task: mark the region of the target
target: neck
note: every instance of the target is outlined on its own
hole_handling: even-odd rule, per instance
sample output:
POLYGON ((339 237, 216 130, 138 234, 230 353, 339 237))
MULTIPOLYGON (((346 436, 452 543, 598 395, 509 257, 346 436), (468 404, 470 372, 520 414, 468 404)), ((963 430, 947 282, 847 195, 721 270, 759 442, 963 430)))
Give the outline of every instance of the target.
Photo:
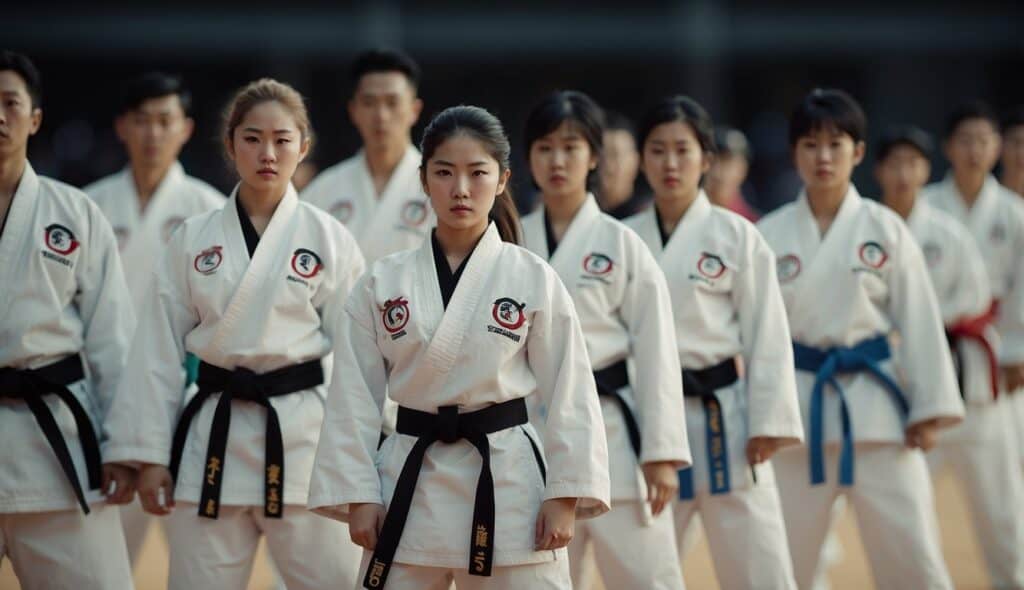
POLYGON ((486 231, 489 223, 486 219, 482 225, 466 228, 456 228, 440 223, 436 226, 435 235, 448 261, 452 268, 457 268, 469 254, 486 231))
POLYGON ((631 191, 617 192, 605 189, 601 191, 601 193, 599 197, 604 209, 609 210, 617 207, 629 200, 632 195, 631 191))
POLYGON ((583 205, 587 198, 587 192, 584 190, 569 196, 559 196, 555 197, 547 195, 542 195, 542 199, 549 219, 553 224, 568 225, 572 220, 583 205))
POLYGON ((689 208, 695 201, 699 193, 699 188, 695 187, 692 191, 680 196, 663 196, 655 195, 654 203, 664 228, 668 233, 672 233, 689 208))
POLYGON ((23 153, 21 156, 7 159, 0 160, 0 200, 5 203, 11 201, 25 170, 27 161, 23 153))
POLYGON ((132 165, 131 171, 138 200, 140 204, 140 208, 144 209, 166 175, 170 168, 170 164, 162 167, 148 167, 132 165))
POLYGON ((958 173, 954 172, 954 182, 961 197, 969 209, 979 197, 987 177, 985 174, 967 173, 958 173))
POLYGON ((287 191, 287 186, 263 189, 259 190, 243 182, 240 186, 238 192, 238 197, 247 213, 255 225, 259 227, 257 220, 267 220, 271 217, 287 191))
POLYGON ((816 219, 826 228, 835 218, 849 189, 850 185, 848 181, 839 186, 823 188, 818 190, 807 190, 807 197, 810 208, 816 219))
POLYGON ((904 220, 908 219, 914 207, 916 200, 916 193, 908 194, 885 194, 882 199, 884 204, 901 216, 904 220))
POLYGON ((401 161, 408 149, 409 143, 408 142, 398 145, 391 145, 383 144, 372 149, 364 149, 365 156, 368 169, 371 175, 375 180, 380 179, 388 180, 401 161))
POLYGON ((1004 172, 1001 179, 1001 182, 1004 186, 1018 194, 1024 196, 1024 168, 1014 170, 1004 167, 1004 172))

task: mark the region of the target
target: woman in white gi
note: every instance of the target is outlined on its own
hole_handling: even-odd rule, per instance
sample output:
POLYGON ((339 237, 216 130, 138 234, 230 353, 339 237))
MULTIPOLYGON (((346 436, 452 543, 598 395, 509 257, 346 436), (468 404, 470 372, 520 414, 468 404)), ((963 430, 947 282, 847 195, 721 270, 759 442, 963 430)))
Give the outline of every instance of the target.
POLYGON ((571 298, 554 271, 538 257, 517 246, 518 222, 508 189, 510 146, 499 121, 482 108, 453 106, 436 116, 423 133, 421 179, 438 219, 437 229, 420 248, 379 259, 354 289, 341 317, 330 396, 311 486, 310 508, 349 523, 353 541, 365 547, 362 587, 396 589, 444 588, 453 581, 458 589, 571 589, 565 548, 573 536, 574 519, 608 511, 609 489, 607 448, 598 399, 581 329, 571 298), (385 394, 399 405, 396 433, 378 446, 385 394), (537 430, 529 423, 526 399, 534 396, 547 408, 546 418, 537 430))
POLYGON ((325 379, 331 363, 320 361, 331 351, 331 325, 364 266, 356 242, 340 223, 313 206, 299 202, 289 178, 310 147, 311 132, 302 98, 291 87, 265 78, 242 88, 226 110, 223 140, 241 180, 223 209, 188 219, 172 236, 162 265, 155 272, 111 422, 110 460, 141 464, 139 496, 146 511, 167 516, 170 558, 169 588, 245 588, 259 538, 264 535, 272 557, 288 589, 354 584, 360 551, 349 541, 346 526, 317 517, 306 509, 308 483, 324 407, 325 379), (182 362, 187 350, 201 359, 197 394, 186 400, 182 362))
POLYGON ((123 467, 100 464, 103 430, 128 348, 134 317, 113 233, 99 209, 81 191, 35 173, 26 156, 28 139, 38 131, 42 121, 39 73, 27 56, 0 50, 0 450, 0 560, 9 557, 22 589, 76 588, 86 590, 129 589, 134 587, 116 505, 130 501, 134 494, 134 473, 123 467))
POLYGON ((949 588, 951 584, 939 547, 932 491, 922 451, 933 446, 936 429, 958 423, 964 415, 938 306, 921 250, 903 220, 884 206, 862 198, 850 181, 851 173, 864 156, 865 116, 857 103, 841 90, 815 90, 800 103, 790 120, 790 142, 796 167, 807 188, 797 200, 764 218, 758 226, 777 255, 778 272, 793 338, 798 389, 808 437, 807 446, 778 452, 774 460, 798 586, 810 589, 819 557, 819 549, 829 529, 831 508, 838 495, 845 495, 853 506, 878 588, 896 588, 911 581, 915 588, 949 588), (898 355, 890 351, 889 336, 898 331, 898 355))
POLYGON ((549 261, 570 292, 579 315, 601 402, 608 442, 613 506, 609 516, 581 523, 569 548, 573 584, 582 589, 594 586, 594 564, 585 559, 590 545, 606 588, 680 589, 683 585, 670 507, 678 491, 677 470, 690 464, 684 414, 681 377, 670 298, 661 269, 645 244, 633 231, 600 210, 595 198, 589 191, 602 150, 602 111, 586 94, 566 90, 548 96, 531 111, 526 121, 525 146, 534 184, 541 189, 543 206, 523 219, 524 246, 549 261), (627 360, 636 369, 630 381, 627 360))
POLYGON ((718 579, 724 588, 794 588, 793 574, 785 540, 785 529, 771 465, 766 462, 778 448, 800 442, 803 435, 797 403, 788 327, 775 273, 774 256, 753 225, 739 215, 711 204, 700 185, 715 151, 713 123, 704 109, 689 97, 674 96, 657 103, 642 120, 639 133, 643 171, 654 192, 654 207, 626 220, 654 252, 664 272, 672 298, 679 360, 682 365, 688 436, 694 459, 693 466, 680 472, 680 495, 674 509, 679 546, 694 516, 699 514, 708 538, 718 579))

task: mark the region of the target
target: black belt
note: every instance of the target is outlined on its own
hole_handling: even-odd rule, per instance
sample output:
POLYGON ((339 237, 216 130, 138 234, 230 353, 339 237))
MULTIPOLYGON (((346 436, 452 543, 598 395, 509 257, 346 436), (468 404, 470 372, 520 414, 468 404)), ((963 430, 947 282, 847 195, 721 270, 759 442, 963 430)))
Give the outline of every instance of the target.
POLYGON ((495 506, 493 478, 490 465, 490 449, 487 434, 507 429, 528 422, 527 406, 522 397, 472 412, 459 415, 457 406, 441 406, 437 414, 399 407, 396 429, 397 433, 419 437, 406 459, 399 477, 372 557, 363 582, 364 587, 370 589, 383 588, 401 538, 426 450, 435 442, 451 444, 465 438, 476 447, 482 458, 482 466, 477 485, 470 542, 471 550, 468 570, 471 575, 490 576, 492 568, 494 535, 495 506))
MULTIPOLYGON (((736 382, 739 378, 734 357, 715 365, 701 370, 683 370, 683 385, 684 397, 697 398, 702 400, 705 417, 705 430, 711 494, 728 493, 731 489, 726 430, 725 421, 721 411, 721 404, 715 392, 736 382)), ((687 468, 680 471, 680 486, 679 495, 681 499, 693 499, 695 495, 692 468, 687 468)))
POLYGON ((631 408, 623 397, 619 394, 618 390, 629 385, 627 365, 626 360, 622 360, 601 370, 593 372, 599 396, 612 398, 617 404, 623 416, 632 448, 638 459, 641 453, 641 437, 637 419, 631 408))
POLYGON ((180 417, 174 434, 170 465, 170 470, 176 483, 183 451, 191 422, 205 401, 216 393, 221 393, 212 420, 199 507, 199 516, 216 519, 219 513, 221 485, 231 412, 232 400, 253 402, 262 405, 267 411, 264 482, 265 486, 264 512, 266 517, 281 518, 283 514, 284 450, 278 414, 268 399, 313 388, 324 383, 323 371, 319 358, 262 374, 243 368, 228 370, 204 362, 200 362, 197 383, 199 391, 186 405, 180 417))
POLYGON ((74 418, 85 460, 90 489, 98 489, 101 484, 101 461, 98 441, 89 416, 79 401, 66 386, 84 379, 82 360, 79 355, 72 355, 50 365, 36 369, 17 369, 10 367, 0 368, 0 398, 21 400, 25 402, 34 416, 74 491, 83 512, 87 515, 90 511, 66 442, 49 407, 43 399, 43 395, 54 394, 70 409, 74 418))

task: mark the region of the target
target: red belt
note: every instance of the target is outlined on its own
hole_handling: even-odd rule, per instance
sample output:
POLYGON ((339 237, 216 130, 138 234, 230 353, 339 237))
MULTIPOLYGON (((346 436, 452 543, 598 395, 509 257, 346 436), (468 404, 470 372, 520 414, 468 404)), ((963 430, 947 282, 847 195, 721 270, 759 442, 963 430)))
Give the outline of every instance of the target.
POLYGON ((988 359, 990 367, 990 381, 993 400, 998 396, 999 388, 999 364, 994 346, 985 333, 986 329, 996 321, 999 311, 999 300, 993 300, 988 310, 980 315, 963 319, 946 329, 952 343, 959 339, 967 339, 978 343, 984 350, 988 359))

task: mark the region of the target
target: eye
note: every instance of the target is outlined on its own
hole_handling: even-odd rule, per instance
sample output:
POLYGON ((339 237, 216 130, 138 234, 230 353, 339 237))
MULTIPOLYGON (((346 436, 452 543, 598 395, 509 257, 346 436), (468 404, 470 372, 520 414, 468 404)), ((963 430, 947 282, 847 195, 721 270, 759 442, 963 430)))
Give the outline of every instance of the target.
POLYGON ((546 153, 551 151, 551 147, 545 144, 541 144, 536 147, 539 152, 546 153))
POLYGON ((277 141, 278 144, 286 144, 291 142, 291 140, 289 139, 283 138, 279 138, 277 141))
POLYGON ((486 176, 488 174, 486 170, 474 170, 473 175, 478 177, 482 176, 486 176))
POLYGON ((7 106, 17 106, 21 103, 18 100, 14 99, 9 99, 6 103, 7 106))
POLYGON ((435 175, 438 176, 442 177, 451 176, 451 172, 447 169, 439 169, 435 170, 435 175))
POLYGON ((257 137, 253 136, 244 136, 244 141, 248 143, 258 143, 259 139, 257 137))

